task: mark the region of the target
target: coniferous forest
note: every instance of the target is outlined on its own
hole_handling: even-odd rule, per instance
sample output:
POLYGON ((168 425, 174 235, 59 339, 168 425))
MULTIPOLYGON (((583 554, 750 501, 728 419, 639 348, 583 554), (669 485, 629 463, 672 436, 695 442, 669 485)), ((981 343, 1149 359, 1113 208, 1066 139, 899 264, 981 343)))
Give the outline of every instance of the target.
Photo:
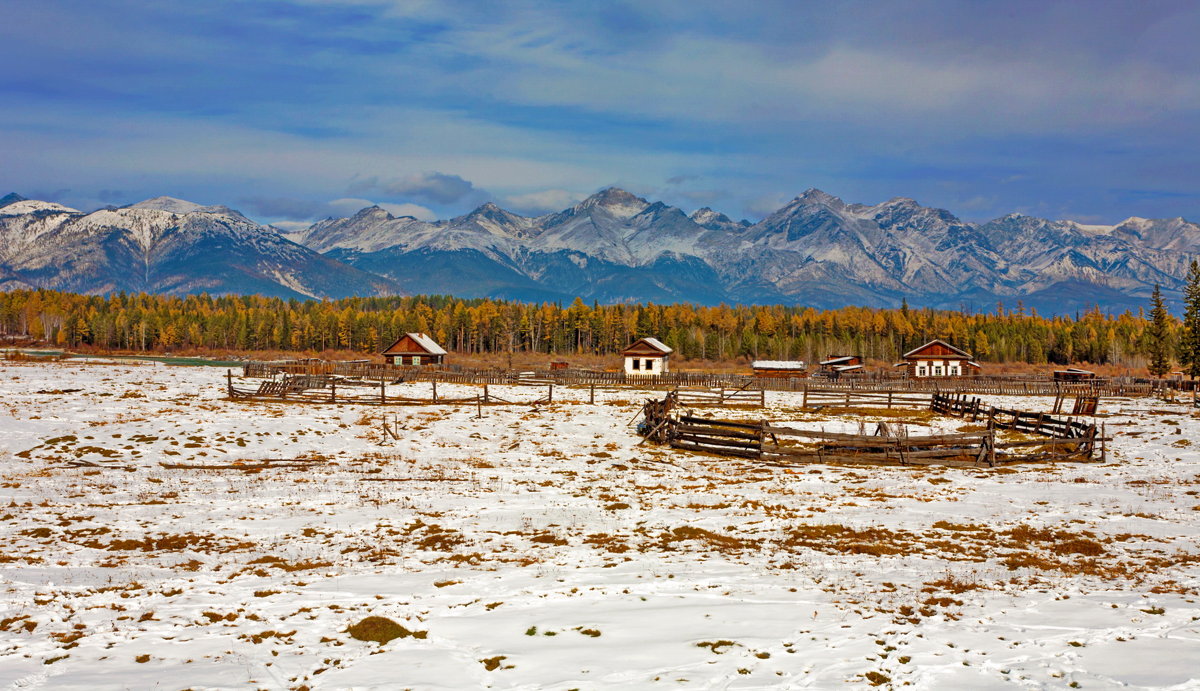
MULTIPOLYGON (((1141 366, 1152 348, 1151 321, 1142 313, 1103 314, 1097 310, 1069 317, 1044 317, 1019 309, 977 314, 915 308, 881 309, 850 307, 832 310, 779 306, 718 306, 637 304, 589 305, 577 300, 570 306, 437 296, 354 298, 330 301, 305 301, 246 296, 166 296, 142 294, 86 295, 42 290, 0 293, 0 332, 9 338, 27 338, 67 348, 89 347, 126 351, 163 351, 182 350, 319 352, 332 349, 377 353, 406 331, 427 332, 447 348, 461 353, 522 352, 557 354, 614 354, 638 336, 656 335, 685 357, 715 360, 747 358, 815 360, 837 352, 888 360, 935 337, 966 348, 983 361, 1066 364, 1073 362, 1141 366)), ((1181 330, 1177 320, 1170 318, 1166 335, 1172 351, 1181 330)))

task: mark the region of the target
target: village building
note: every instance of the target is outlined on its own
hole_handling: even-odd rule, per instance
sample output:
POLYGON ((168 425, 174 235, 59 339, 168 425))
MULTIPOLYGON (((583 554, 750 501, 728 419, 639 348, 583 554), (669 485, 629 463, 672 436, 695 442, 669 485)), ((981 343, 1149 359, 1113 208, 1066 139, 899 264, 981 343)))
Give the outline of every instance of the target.
POLYGON ((626 375, 647 376, 666 374, 669 370, 669 357, 673 350, 654 337, 646 337, 638 340, 621 352, 625 361, 624 370, 626 375))
POLYGON ((751 365, 754 376, 760 378, 804 378, 808 376, 807 366, 805 362, 799 361, 757 360, 751 365))
POLYGON ((386 361, 393 365, 438 365, 443 364, 447 352, 425 333, 406 333, 398 339, 388 348, 383 353, 386 361))
POLYGON ((1096 379, 1097 377, 1096 373, 1092 371, 1074 367, 1069 367, 1062 370, 1054 370, 1053 375, 1054 381, 1084 381, 1096 379))
POLYGON ((851 355, 831 355, 818 363, 818 372, 823 376, 834 379, 843 374, 855 374, 863 372, 863 365, 861 356, 851 355))
POLYGON ((907 376, 915 378, 946 377, 962 376, 978 374, 981 366, 972 360, 971 354, 944 341, 936 339, 903 355, 903 362, 896 363, 895 367, 905 367, 907 376))

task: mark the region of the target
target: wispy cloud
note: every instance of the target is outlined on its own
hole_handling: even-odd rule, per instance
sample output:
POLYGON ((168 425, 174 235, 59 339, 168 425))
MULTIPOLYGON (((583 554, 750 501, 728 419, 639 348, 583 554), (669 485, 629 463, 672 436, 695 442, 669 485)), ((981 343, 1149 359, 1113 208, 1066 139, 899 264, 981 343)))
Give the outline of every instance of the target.
POLYGON ((957 200, 980 200, 975 215, 1069 203, 1102 215, 1200 215, 1197 198, 1111 193, 1123 189, 1186 190, 1200 188, 1200 54, 1192 44, 1200 25, 1200 4, 1170 0, 1148 3, 962 3, 957 0, 803 3, 775 0, 738 5, 716 0, 595 3, 372 0, 280 0, 272 3, 13 0, 0 27, 0 131, 7 133, 0 189, 59 190, 92 204, 166 194, 232 203, 242 198, 291 218, 320 207, 334 194, 418 205, 440 215, 455 214, 491 197, 539 209, 618 180, 634 189, 659 191, 670 204, 709 204, 732 215, 755 214, 813 185, 862 202, 902 195, 950 208, 957 200))

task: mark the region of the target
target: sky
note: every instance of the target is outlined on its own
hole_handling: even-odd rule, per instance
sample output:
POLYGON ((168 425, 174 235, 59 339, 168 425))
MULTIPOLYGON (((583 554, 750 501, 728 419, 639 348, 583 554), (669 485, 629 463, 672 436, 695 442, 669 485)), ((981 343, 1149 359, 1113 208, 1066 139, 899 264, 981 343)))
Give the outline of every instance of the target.
POLYGON ((165 195, 237 208, 254 219, 292 228, 374 204, 423 218, 450 218, 489 200, 529 216, 565 208, 611 185, 691 211, 707 205, 736 218, 758 220, 812 186, 861 204, 906 196, 977 222, 1012 212, 1110 224, 1131 216, 1200 218, 1200 2, 1141 2, 796 1, 477 2, 450 0, 184 0, 7 0, 0 29, 0 194, 10 191, 87 210, 165 195))

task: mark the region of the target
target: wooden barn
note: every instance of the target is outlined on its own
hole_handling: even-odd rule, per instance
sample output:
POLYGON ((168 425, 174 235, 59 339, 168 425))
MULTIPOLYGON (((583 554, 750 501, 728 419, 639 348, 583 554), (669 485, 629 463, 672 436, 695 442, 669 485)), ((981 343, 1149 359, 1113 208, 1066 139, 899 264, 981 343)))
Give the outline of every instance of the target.
POLYGON ((1079 368, 1071 367, 1061 370, 1055 370, 1052 378, 1056 381, 1086 381, 1098 378, 1095 372, 1079 368))
POLYGON ((752 370, 755 377, 762 378, 805 378, 809 376, 806 363, 802 361, 757 360, 752 363, 752 370))
POLYGON ((904 354, 902 362, 896 363, 895 367, 904 367, 908 377, 919 378, 965 376, 978 374, 981 368, 972 358, 971 354, 939 339, 936 339, 904 354))
POLYGON ((643 376, 649 376, 666 374, 669 370, 669 357, 673 350, 654 337, 646 337, 638 340, 621 352, 625 362, 624 370, 626 375, 643 376))
POLYGON ((383 352, 386 361, 393 365, 436 365, 443 364, 447 352, 425 333, 406 333, 383 352))
POLYGON ((854 355, 831 355, 818 363, 818 373, 828 378, 835 379, 844 374, 848 375, 862 373, 863 369, 862 357, 854 355))

